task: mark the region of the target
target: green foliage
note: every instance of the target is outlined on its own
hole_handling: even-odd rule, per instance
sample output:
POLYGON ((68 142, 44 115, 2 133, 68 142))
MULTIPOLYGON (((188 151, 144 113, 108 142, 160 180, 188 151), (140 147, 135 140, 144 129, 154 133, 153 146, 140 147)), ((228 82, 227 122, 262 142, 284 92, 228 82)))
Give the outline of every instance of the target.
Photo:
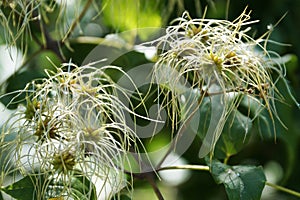
MULTIPOLYGON (((244 113, 244 114, 237 109, 234 109, 228 117, 223 129, 222 133, 215 147, 214 157, 220 159, 227 159, 232 156, 236 154, 242 150, 248 142, 251 135, 250 133, 252 129, 253 120, 250 117, 248 112, 244 113)), ((200 114, 199 126, 198 131, 198 135, 202 141, 206 135, 211 118, 211 106, 212 108, 211 101, 207 97, 201 106, 199 110, 200 114)), ((236 99, 240 99, 239 95, 236 99)), ((271 124, 266 124, 269 125, 271 124)))
POLYGON ((266 179, 264 172, 262 168, 263 167, 237 165, 235 166, 229 166, 215 160, 207 161, 210 166, 212 175, 218 184, 224 184, 229 200, 233 200, 237 199, 244 200, 259 200, 261 196, 262 191, 265 185, 266 179))
POLYGON ((32 176, 27 176, 14 183, 1 189, 4 192, 19 200, 31 200, 36 198, 36 191, 38 190, 35 185, 35 181, 36 177, 32 176))
MULTIPOLYGON (((55 193, 64 192, 64 187, 63 183, 56 183, 52 182, 46 183, 42 176, 36 177, 38 176, 29 175, 12 184, 5 187, 1 188, 2 191, 8 194, 14 198, 20 200, 30 200, 39 198, 39 192, 43 189, 38 187, 37 181, 48 185, 44 192, 48 198, 57 198, 60 196, 51 195, 51 190, 55 190, 55 193)), ((96 190, 94 184, 85 177, 81 175, 76 175, 76 173, 70 182, 71 183, 70 187, 72 191, 71 193, 73 198, 78 199, 86 199, 93 200, 97 200, 96 190)))
POLYGON ((89 200, 97 200, 97 195, 95 186, 89 179, 84 176, 83 176, 80 174, 77 175, 75 174, 72 179, 70 187, 72 188, 72 193, 74 198, 77 199, 87 199, 87 196, 89 200))
MULTIPOLYGON (((203 199, 258 200, 269 194, 267 189, 262 196, 264 186, 271 187, 287 193, 271 193, 275 199, 287 199, 300 194, 275 185, 279 184, 294 189, 300 188, 299 175, 299 124, 300 114, 296 100, 300 98, 299 65, 300 48, 298 24, 300 15, 295 9, 299 7, 299 1, 240 1, 170 0, 166 1, 150 0, 81 0, 77 1, 61 0, 35 1, 0 1, 0 43, 7 46, 19 49, 23 59, 19 66, 0 66, 0 76, 5 68, 14 68, 6 81, 1 79, 0 92, 0 103, 5 105, 9 110, 0 114, 0 191, 20 200, 26 200, 47 198, 60 199, 66 194, 76 199, 98 199, 100 193, 111 187, 112 191, 106 198, 128 200, 138 191, 147 199, 146 187, 153 186, 149 198, 154 194, 160 199, 175 198, 168 193, 176 192, 178 199, 198 200, 201 193, 203 199), (162 170, 169 170, 184 169, 192 174, 189 181, 175 186, 161 183, 158 174, 162 170), (275 162, 285 174, 275 180, 273 173, 263 169, 270 162, 275 162), (178 157, 189 165, 177 166, 170 160, 171 154, 180 152, 180 148, 185 149, 178 157), (156 47, 157 53, 148 60, 141 47, 156 47), (133 70, 140 66, 147 66, 147 77, 133 70), (117 85, 125 75, 127 81, 125 85, 117 85), (38 167, 40 174, 30 175, 38 167), (130 106, 120 100, 123 95, 130 106), (164 31, 150 27, 166 27, 164 31), (104 69, 105 75, 95 72, 104 69), (201 174, 191 170, 204 170, 201 174), (164 127, 156 133, 155 128, 164 127), (182 138, 191 140, 181 142, 182 138), (153 41, 135 45, 153 39, 153 41), (99 185, 99 179, 105 183, 99 185), (153 121, 156 126, 149 126, 153 121), (293 45, 282 45, 281 42, 293 45)), ((170 177, 180 177, 180 171, 175 171, 170 177)), ((0 200, 5 199, 0 192, 0 200)))
POLYGON ((236 111, 230 115, 221 135, 219 140, 216 145, 215 153, 215 157, 221 159, 228 158, 236 154, 241 151, 248 142, 250 135, 250 131, 252 127, 252 122, 250 118, 244 115, 238 111, 236 111))
MULTIPOLYGON (((137 28, 161 27, 162 23, 162 18, 157 7, 160 3, 153 1, 141 1, 137 2, 134 0, 105 0, 102 2, 103 8, 103 12, 105 23, 117 30, 123 31, 130 30, 137 28), (104 9, 108 7, 111 9, 104 9)), ((150 31, 144 32, 137 31, 137 35, 139 35, 141 39, 145 40, 155 32, 150 31)))

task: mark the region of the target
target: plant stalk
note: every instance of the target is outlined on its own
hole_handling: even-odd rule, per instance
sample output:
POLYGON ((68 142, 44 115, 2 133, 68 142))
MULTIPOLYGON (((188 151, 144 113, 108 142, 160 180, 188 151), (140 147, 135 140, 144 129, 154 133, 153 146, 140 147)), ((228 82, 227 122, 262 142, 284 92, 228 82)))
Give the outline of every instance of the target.
POLYGON ((281 186, 268 182, 266 182, 265 185, 269 186, 275 189, 289 194, 297 197, 300 197, 300 193, 295 191, 281 186))
MULTIPOLYGON (((209 166, 201 165, 179 165, 177 166, 173 166, 163 167, 156 170, 159 171, 166 170, 179 169, 188 169, 193 170, 208 171, 210 170, 209 166)), ((284 192, 291 195, 298 197, 300 197, 300 192, 295 191, 284 187, 282 186, 277 185, 269 182, 267 182, 264 184, 275 189, 279 191, 284 192)))
POLYGON ((72 32, 73 32, 77 25, 81 20, 84 16, 91 4, 93 0, 88 0, 85 5, 83 9, 77 19, 74 20, 71 25, 70 28, 63 39, 62 40, 63 43, 66 39, 68 39, 72 32))
POLYGON ((209 166, 201 165, 180 165, 176 166, 171 166, 159 168, 157 171, 167 170, 174 169, 185 169, 196 170, 205 171, 209 171, 209 166))

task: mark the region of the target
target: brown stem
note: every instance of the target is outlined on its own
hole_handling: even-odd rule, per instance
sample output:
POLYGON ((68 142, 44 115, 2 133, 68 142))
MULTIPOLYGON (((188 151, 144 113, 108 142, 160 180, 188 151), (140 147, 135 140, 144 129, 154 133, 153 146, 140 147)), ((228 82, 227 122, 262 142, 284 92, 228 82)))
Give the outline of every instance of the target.
POLYGON ((149 182, 153 189, 156 195, 159 200, 164 200, 164 198, 157 185, 156 184, 154 177, 153 179, 153 174, 150 175, 152 176, 147 176, 145 177, 148 182, 149 182))
POLYGON ((153 172, 141 173, 136 173, 124 172, 128 174, 129 174, 138 179, 143 180, 147 180, 153 189, 153 190, 155 193, 158 199, 159 200, 164 200, 164 198, 155 181, 155 178, 154 178, 156 175, 154 171, 153 172))
MULTIPOLYGON (((156 195, 159 200, 164 200, 163 196, 159 189, 157 185, 156 186, 155 178, 157 175, 156 171, 153 169, 148 172, 136 173, 126 170, 124 170, 124 173, 130 175, 131 177, 136 178, 142 180, 147 180, 153 189, 156 195)), ((135 154, 132 154, 134 158, 139 164, 141 168, 142 169, 148 169, 149 163, 145 163, 141 158, 134 153, 135 154)), ((131 148, 131 152, 135 152, 134 148, 131 148)), ((150 166, 152 166, 151 163, 150 166)))
POLYGON ((93 0, 88 0, 85 5, 78 18, 75 19, 72 23, 69 30, 68 31, 62 40, 62 44, 66 39, 68 39, 72 32, 73 32, 77 25, 81 20, 84 16, 91 4, 93 0))
POLYGON ((60 49, 62 45, 62 42, 54 40, 53 40, 44 24, 41 24, 44 26, 42 26, 45 39, 46 39, 46 43, 44 48, 51 51, 57 55, 61 60, 63 62, 65 61, 65 57, 63 56, 61 51, 60 49))

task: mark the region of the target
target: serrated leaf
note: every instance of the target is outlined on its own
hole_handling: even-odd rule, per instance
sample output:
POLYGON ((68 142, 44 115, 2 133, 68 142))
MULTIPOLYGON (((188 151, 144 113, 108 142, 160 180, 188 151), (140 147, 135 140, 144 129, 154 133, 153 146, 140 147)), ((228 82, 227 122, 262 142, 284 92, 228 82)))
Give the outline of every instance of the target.
POLYGON ((212 175, 216 182, 216 183, 224 185, 229 200, 237 200, 235 199, 244 200, 259 200, 261 196, 264 185, 265 187, 266 178, 264 173, 262 167, 252 166, 245 166, 241 165, 233 166, 226 165, 216 160, 207 161, 210 166, 212 175))

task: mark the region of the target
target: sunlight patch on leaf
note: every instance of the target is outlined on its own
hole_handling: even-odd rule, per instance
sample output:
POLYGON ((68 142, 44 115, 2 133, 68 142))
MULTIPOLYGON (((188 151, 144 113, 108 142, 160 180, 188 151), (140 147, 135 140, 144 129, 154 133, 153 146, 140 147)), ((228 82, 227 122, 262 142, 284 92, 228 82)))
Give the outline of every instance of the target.
MULTIPOLYGON (((105 8, 103 12, 105 22, 110 26, 114 27, 116 29, 121 31, 139 28, 150 27, 160 27, 162 24, 162 20, 158 11, 155 6, 155 4, 150 1, 144 2, 133 0, 106 0, 102 3, 105 8)), ((154 33, 152 32, 139 32, 137 33, 142 39, 146 39, 154 33)))

